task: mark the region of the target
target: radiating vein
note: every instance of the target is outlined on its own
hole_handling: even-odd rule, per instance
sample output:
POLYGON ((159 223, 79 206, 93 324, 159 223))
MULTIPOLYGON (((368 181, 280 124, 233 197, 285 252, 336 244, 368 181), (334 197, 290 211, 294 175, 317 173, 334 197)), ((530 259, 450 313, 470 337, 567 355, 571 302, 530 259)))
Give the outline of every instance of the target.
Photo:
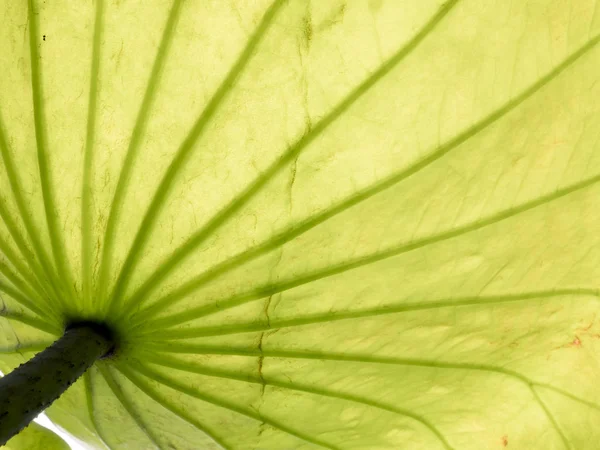
POLYGON ((142 432, 154 446, 156 448, 162 450, 163 448, 158 442, 157 438, 151 430, 151 428, 146 425, 139 414, 123 393, 120 387, 116 382, 109 370, 101 364, 98 364, 98 368, 102 376, 115 396, 142 432))
POLYGON ((222 438, 218 437, 214 431, 209 429, 192 415, 179 405, 171 401, 167 398, 158 394, 155 389, 154 389, 137 374, 126 366, 122 365, 115 366, 123 375, 145 394, 163 407, 190 424, 210 438, 224 449, 229 449, 229 447, 224 443, 222 438))
MULTIPOLYGON (((550 385, 536 381, 516 371, 503 367, 488 364, 451 362, 416 358, 403 358, 392 356, 386 356, 359 354, 312 351, 293 351, 281 349, 276 350, 264 349, 260 351, 253 347, 221 346, 172 342, 147 342, 146 349, 151 352, 165 352, 164 356, 160 355, 157 361, 161 360, 171 354, 218 355, 255 357, 261 355, 267 358, 298 359, 304 359, 320 361, 336 361, 358 363, 395 365, 411 367, 423 367, 435 369, 467 370, 497 373, 516 379, 529 386, 534 385, 544 387, 569 396, 573 399, 585 403, 584 400, 550 385)), ((600 410, 600 407, 595 405, 600 410)))
POLYGON ((164 340, 226 335, 271 330, 322 323, 329 323, 344 320, 359 319, 408 312, 442 308, 477 306, 558 299, 567 298, 571 296, 590 297, 596 301, 600 300, 600 292, 596 289, 580 288, 582 289, 560 289, 514 294, 450 298, 417 302, 408 302, 396 305, 388 305, 353 311, 332 311, 287 319, 278 320, 272 318, 268 321, 253 322, 205 327, 197 327, 166 330, 161 327, 160 319, 153 322, 141 332, 138 336, 147 336, 150 340, 152 335, 157 337, 157 340, 164 340))
MULTIPOLYGON (((452 139, 424 158, 373 185, 362 190, 350 197, 301 222, 286 229, 265 242, 249 249, 219 264, 196 277, 171 293, 164 296, 148 308, 149 311, 140 316, 144 320, 176 302, 197 289, 207 282, 246 262, 256 258, 292 240, 333 217, 414 175, 492 125, 524 102, 557 77, 575 62, 594 48, 600 41, 600 36, 596 36, 523 92, 469 128, 452 139)), ((150 293, 184 257, 188 245, 192 245, 193 238, 173 253, 166 261, 162 262, 156 270, 131 298, 129 305, 139 305, 148 298, 150 293)), ((574 186, 574 191, 588 186, 585 181, 574 186)), ((598 182, 598 176, 591 179, 591 184, 598 182)))
POLYGON ((57 336, 61 335, 63 330, 59 327, 41 318, 31 316, 27 314, 19 312, 11 311, 5 308, 0 310, 0 318, 4 318, 8 320, 15 321, 25 324, 37 330, 41 331, 57 336))
POLYGON ((266 423, 272 427, 303 441, 325 448, 333 450, 337 450, 339 448, 319 439, 310 436, 305 433, 293 429, 282 423, 266 417, 250 409, 245 409, 226 400, 218 398, 209 394, 203 393, 194 388, 183 383, 178 382, 174 379, 165 376, 140 363, 136 363, 135 369, 147 377, 170 388, 213 405, 236 413, 257 421, 266 423))
POLYGON ((28 284, 33 289, 43 298, 49 298, 42 286, 37 279, 27 268, 22 262, 21 260, 8 244, 0 237, 0 251, 13 266, 28 284))
POLYGON ((510 208, 490 216, 441 233, 419 239, 412 242, 400 244, 379 252, 362 256, 340 263, 291 279, 276 283, 261 285, 247 291, 228 298, 214 300, 212 303, 183 311, 153 322, 163 327, 173 326, 228 309, 313 282, 378 262, 383 260, 468 234, 481 229, 498 223, 520 214, 564 197, 572 193, 591 187, 600 181, 600 174, 592 177, 518 206, 510 208))
MULTIPOLYGON (((38 262, 32 254, 25 240, 20 234, 14 221, 0 197, 0 217, 9 232, 21 255, 31 270, 38 283, 49 286, 55 296, 49 297, 44 301, 57 303, 59 302, 58 298, 60 297, 52 282, 42 274, 37 263, 38 262), (49 283, 45 283, 46 279, 49 283)), ((11 262, 19 260, 18 256, 13 252, 9 250, 11 262)), ((8 245, 2 244, 2 250, 8 249, 8 245)), ((27 269, 23 267, 24 273, 30 273, 27 269)), ((8 253, 6 256, 9 257, 8 253)))
MULTIPOLYGON (((320 361, 337 361, 372 364, 387 364, 411 367, 423 367, 435 369, 463 370, 489 372, 503 375, 514 379, 526 386, 533 398, 540 407, 568 450, 571 450, 562 432, 551 413, 535 391, 534 386, 550 387, 543 383, 539 383, 516 371, 502 367, 484 364, 470 363, 455 363, 414 358, 400 358, 388 356, 356 355, 341 353, 310 351, 312 352, 277 350, 259 350, 252 348, 207 346, 191 344, 167 344, 149 344, 149 350, 167 351, 171 353, 252 356, 262 355, 263 357, 299 359, 308 359, 320 361)), ((167 355, 161 355, 156 359, 156 363, 172 361, 167 355)), ((569 393, 568 397, 581 402, 586 402, 569 393)), ((186 364, 182 363, 177 367, 185 371, 186 364)), ((561 394, 562 390, 554 389, 561 394)))
POLYGON ((228 221, 276 175, 290 163, 294 161, 300 153, 304 149, 318 137, 346 111, 402 61, 429 35, 456 4, 459 0, 451 0, 442 6, 435 16, 400 50, 366 79, 295 143, 289 148, 257 178, 227 205, 213 216, 205 225, 183 244, 179 247, 164 261, 159 264, 157 269, 129 300, 126 300, 124 314, 128 313, 133 306, 147 297, 149 286, 153 286, 161 280, 189 255, 216 230, 228 221))
MULTIPOLYGON (((553 389, 558 389, 531 379, 516 371, 503 367, 488 364, 451 362, 416 358, 404 358, 392 356, 384 356, 368 354, 359 354, 332 352, 323 352, 315 350, 308 351, 277 349, 264 349, 260 351, 253 347, 229 346, 221 346, 198 344, 183 343, 167 341, 168 342, 148 342, 145 349, 151 352, 163 352, 167 355, 172 354, 246 356, 254 357, 262 355, 266 358, 301 359, 320 361, 336 361, 358 363, 395 365, 411 367, 423 367, 435 369, 444 369, 478 371, 498 373, 516 379, 529 386, 536 385, 553 389)), ((574 395, 572 398, 582 401, 574 395)))
POLYGON ((97 423, 95 412, 93 397, 93 389, 92 385, 91 372, 94 369, 90 369, 83 374, 85 390, 87 411, 91 422, 97 435, 104 445, 108 448, 107 440, 103 436, 97 423))
POLYGON ((58 280, 53 270, 52 264, 48 255, 38 235, 39 233, 35 228, 32 221, 23 196, 23 189, 19 180, 4 132, 4 127, 0 117, 0 155, 3 161, 7 176, 19 213, 37 256, 38 260, 34 260, 29 253, 29 249, 24 249, 22 241, 24 242, 20 235, 15 235, 16 227, 12 222, 12 218, 9 217, 8 222, 6 216, 10 216, 5 205, 0 205, 0 215, 4 220, 10 232, 31 269, 36 275, 40 283, 44 278, 42 271, 45 273, 51 288, 57 294, 56 285, 58 280))
POLYGON ((32 299, 33 302, 42 303, 42 304, 46 303, 45 299, 27 283, 5 263, 0 261, 0 273, 15 287, 17 291, 25 297, 32 299))
POLYGON ((206 368, 173 358, 163 354, 144 353, 144 361, 149 362, 167 367, 202 375, 239 381, 248 383, 263 384, 284 389, 292 390, 330 398, 334 398, 356 403, 387 411, 397 415, 408 417, 428 429, 442 444, 447 449, 453 449, 446 439, 442 434, 433 424, 422 416, 406 409, 395 406, 391 406, 381 402, 353 395, 340 393, 324 388, 301 384, 296 381, 292 382, 273 380, 263 377, 249 376, 243 376, 238 373, 221 369, 206 368))
POLYGON ((104 301, 115 239, 116 226, 119 220, 123 205, 123 200, 128 187, 134 162, 138 154, 142 136, 145 130, 155 97, 163 68, 172 40, 181 6, 183 0, 174 0, 167 20, 150 74, 144 95, 129 142, 113 198, 111 203, 104 235, 98 278, 96 297, 104 301))
POLYGON ((92 249, 93 245, 92 226, 92 211, 93 189, 92 183, 93 157, 95 135, 98 91, 98 79, 100 71, 100 55, 102 35, 103 7, 105 0, 96 0, 95 19, 94 26, 88 102, 87 124, 83 168, 83 176, 81 200, 81 231, 82 279, 83 309, 90 310, 93 304, 92 299, 92 249))
POLYGON ((185 165, 191 155, 195 145, 201 137, 205 129, 244 70, 253 55, 256 48, 266 33, 276 14, 285 1, 275 0, 264 15, 261 22, 225 78, 195 123, 190 132, 180 146, 156 190, 124 262, 110 299, 109 316, 115 316, 118 301, 122 300, 122 296, 152 229, 155 224, 164 202, 178 174, 185 165))
MULTIPOLYGON (((31 79, 35 134, 37 146, 37 154, 41 189, 49 234, 57 270, 60 274, 59 281, 66 292, 68 292, 75 298, 74 278, 67 260, 64 242, 58 222, 58 210, 55 203, 48 158, 46 137, 42 85, 40 62, 41 57, 38 51, 39 34, 38 29, 37 15, 34 11, 34 0, 28 0, 29 43, 31 66, 31 79)), ((62 304, 66 311, 72 310, 72 303, 64 300, 60 294, 57 299, 62 304)))
POLYGON ((47 309, 45 304, 38 305, 29 298, 24 295, 13 287, 0 280, 0 290, 10 296, 21 305, 35 313, 41 317, 57 317, 55 313, 52 309, 47 309))

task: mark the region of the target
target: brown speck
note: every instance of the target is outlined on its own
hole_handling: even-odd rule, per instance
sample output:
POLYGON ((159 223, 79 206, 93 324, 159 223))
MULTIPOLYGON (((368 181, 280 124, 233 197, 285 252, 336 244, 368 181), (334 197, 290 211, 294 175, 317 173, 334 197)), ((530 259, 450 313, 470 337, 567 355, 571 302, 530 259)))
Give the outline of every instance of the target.
POLYGON ((581 340, 576 336, 575 335, 575 339, 572 341, 571 346, 580 347, 581 347, 581 340))
POLYGON ((508 445, 508 439, 507 435, 503 435, 501 439, 503 447, 507 447, 508 445))

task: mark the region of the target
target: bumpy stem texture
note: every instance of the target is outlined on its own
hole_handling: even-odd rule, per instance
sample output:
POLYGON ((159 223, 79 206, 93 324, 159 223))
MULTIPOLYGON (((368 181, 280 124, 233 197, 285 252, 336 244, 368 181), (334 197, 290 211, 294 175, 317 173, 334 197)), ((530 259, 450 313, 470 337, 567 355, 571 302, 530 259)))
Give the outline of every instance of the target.
POLYGON ((113 346, 110 338, 103 329, 92 324, 87 324, 67 329, 61 338, 27 362, 0 379, 0 445, 4 445, 11 437, 20 431, 55 400, 97 360, 107 354, 113 346))

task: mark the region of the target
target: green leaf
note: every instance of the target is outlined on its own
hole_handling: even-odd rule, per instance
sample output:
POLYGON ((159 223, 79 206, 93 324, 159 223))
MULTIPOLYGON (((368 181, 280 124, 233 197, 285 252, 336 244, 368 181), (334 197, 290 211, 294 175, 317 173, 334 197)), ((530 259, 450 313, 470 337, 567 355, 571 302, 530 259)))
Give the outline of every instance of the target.
POLYGON ((8 450, 69 450, 69 445, 51 431, 35 423, 32 423, 12 439, 4 446, 8 450))
POLYGON ((0 291, 0 370, 9 371, 58 337, 68 319, 105 320, 122 338, 117 356, 99 362, 47 411, 61 427, 97 448, 256 449, 495 449, 594 450, 600 437, 599 340, 600 218, 600 10, 594 0, 526 0, 510 3, 472 0, 297 0, 215 1, 186 0, 62 2, 0 1, 0 291))

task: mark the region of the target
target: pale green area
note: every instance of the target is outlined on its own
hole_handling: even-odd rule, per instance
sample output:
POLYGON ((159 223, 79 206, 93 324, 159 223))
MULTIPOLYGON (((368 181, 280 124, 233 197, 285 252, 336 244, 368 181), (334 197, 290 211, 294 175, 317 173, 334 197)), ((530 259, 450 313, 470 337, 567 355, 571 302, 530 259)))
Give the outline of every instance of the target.
POLYGON ((35 423, 32 423, 17 435, 10 439, 3 448, 10 450, 68 450, 70 449, 69 445, 55 434, 47 429, 35 423))
POLYGON ((0 1, 0 289, 4 306, 0 323, 0 369, 7 372, 59 335, 66 316, 108 319, 125 339, 120 358, 99 363, 47 412, 67 431, 101 449, 225 449, 596 450, 600 441, 600 324, 599 320, 600 230, 600 9, 594 0, 350 0, 186 0, 0 1))

